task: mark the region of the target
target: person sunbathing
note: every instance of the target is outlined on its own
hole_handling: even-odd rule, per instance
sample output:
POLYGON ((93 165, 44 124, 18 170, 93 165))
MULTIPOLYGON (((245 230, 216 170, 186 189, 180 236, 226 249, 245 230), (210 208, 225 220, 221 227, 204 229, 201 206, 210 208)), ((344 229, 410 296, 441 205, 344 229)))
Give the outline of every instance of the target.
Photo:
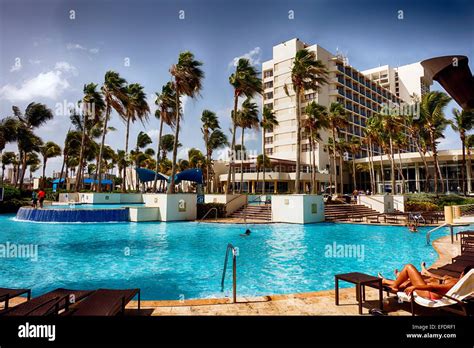
POLYGON ((446 277, 440 277, 428 272, 422 263, 422 272, 430 277, 423 278, 423 274, 417 270, 417 268, 411 264, 406 264, 400 273, 399 271, 395 280, 386 279, 382 277, 382 284, 387 286, 396 291, 403 291, 409 295, 416 290, 417 295, 432 300, 436 300, 441 299, 443 294, 447 293, 471 268, 474 268, 474 266, 467 266, 461 274, 459 278, 444 276, 446 277), (440 284, 440 280, 444 281, 440 284))

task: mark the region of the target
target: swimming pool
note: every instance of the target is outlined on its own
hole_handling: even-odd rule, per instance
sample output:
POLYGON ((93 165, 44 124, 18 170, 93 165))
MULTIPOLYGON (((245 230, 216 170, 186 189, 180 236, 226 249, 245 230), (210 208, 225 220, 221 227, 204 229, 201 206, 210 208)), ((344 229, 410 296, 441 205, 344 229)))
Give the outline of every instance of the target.
MULTIPOLYGON (((67 224, 57 224, 21 222, 15 221, 13 215, 0 215, 0 244, 38 245, 38 261, 21 258, 3 258, 0 263, 0 287, 32 287, 34 295, 59 287, 81 289, 104 288, 142 288, 142 299, 173 299, 208 298, 229 296, 231 289, 231 272, 227 273, 225 293, 219 292, 226 246, 230 242, 240 249, 237 261, 237 286, 238 296, 248 296, 304 292, 334 289, 334 274, 356 271, 375 274, 379 271, 391 276, 394 269, 402 267, 406 262, 418 265, 423 260, 430 264, 438 257, 435 250, 425 242, 426 228, 421 228, 419 233, 410 233, 405 227, 357 225, 323 223, 306 225, 274 224, 248 225, 252 232, 248 238, 239 235, 245 231, 245 225, 182 222, 67 224), (352 256, 337 257, 337 248, 345 245, 356 245, 359 251, 352 256)), ((437 231, 433 237, 442 236, 443 231, 437 231)))

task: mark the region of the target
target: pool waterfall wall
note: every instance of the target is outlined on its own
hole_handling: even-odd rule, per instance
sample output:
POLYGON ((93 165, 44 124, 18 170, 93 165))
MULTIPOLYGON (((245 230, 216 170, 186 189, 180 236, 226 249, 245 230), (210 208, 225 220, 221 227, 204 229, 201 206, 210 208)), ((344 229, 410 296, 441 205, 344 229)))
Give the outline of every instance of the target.
POLYGON ((69 223, 80 222, 84 223, 91 222, 125 222, 129 221, 129 211, 127 208, 83 210, 84 209, 34 209, 30 207, 21 207, 17 213, 16 218, 17 220, 39 222, 54 222, 69 223))

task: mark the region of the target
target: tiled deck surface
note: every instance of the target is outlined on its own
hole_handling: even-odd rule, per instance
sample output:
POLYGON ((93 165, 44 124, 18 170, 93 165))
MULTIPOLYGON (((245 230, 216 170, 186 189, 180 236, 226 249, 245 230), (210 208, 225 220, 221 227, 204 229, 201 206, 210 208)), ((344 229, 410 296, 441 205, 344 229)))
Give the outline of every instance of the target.
MULTIPOLYGON (((137 302, 133 301, 127 306, 129 315, 152 315, 156 316, 163 315, 169 316, 178 315, 269 315, 358 315, 358 309, 354 288, 340 289, 340 306, 335 305, 334 290, 286 295, 277 295, 249 298, 238 298, 238 303, 234 304, 228 298, 216 299, 207 299, 176 301, 141 301, 142 312, 136 314, 137 302)), ((434 240, 433 244, 440 256, 433 266, 437 267, 450 262, 452 257, 460 253, 459 242, 451 244, 449 236, 434 240)), ((410 315, 409 304, 399 304, 393 294, 389 299, 384 292, 384 309, 391 316, 410 315)), ((367 287, 366 292, 367 301, 363 307, 363 315, 368 315, 368 309, 378 306, 378 291, 367 287)), ((14 299, 10 302, 13 305, 24 301, 26 299, 14 299)), ((435 314, 431 310, 430 315, 435 314)), ((373 270, 375 275, 377 270, 373 270)))

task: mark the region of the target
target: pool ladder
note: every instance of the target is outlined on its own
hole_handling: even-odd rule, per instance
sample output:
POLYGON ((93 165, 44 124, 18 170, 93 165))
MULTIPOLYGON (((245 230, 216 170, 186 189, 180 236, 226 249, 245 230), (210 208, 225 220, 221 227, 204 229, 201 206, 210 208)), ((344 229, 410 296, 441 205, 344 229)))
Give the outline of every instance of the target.
POLYGON ((236 264, 237 250, 230 242, 227 246, 223 271, 221 283, 221 292, 225 291, 224 290, 224 285, 226 272, 227 268, 229 252, 230 250, 232 253, 232 270, 233 292, 233 303, 237 303, 236 292, 236 264))

